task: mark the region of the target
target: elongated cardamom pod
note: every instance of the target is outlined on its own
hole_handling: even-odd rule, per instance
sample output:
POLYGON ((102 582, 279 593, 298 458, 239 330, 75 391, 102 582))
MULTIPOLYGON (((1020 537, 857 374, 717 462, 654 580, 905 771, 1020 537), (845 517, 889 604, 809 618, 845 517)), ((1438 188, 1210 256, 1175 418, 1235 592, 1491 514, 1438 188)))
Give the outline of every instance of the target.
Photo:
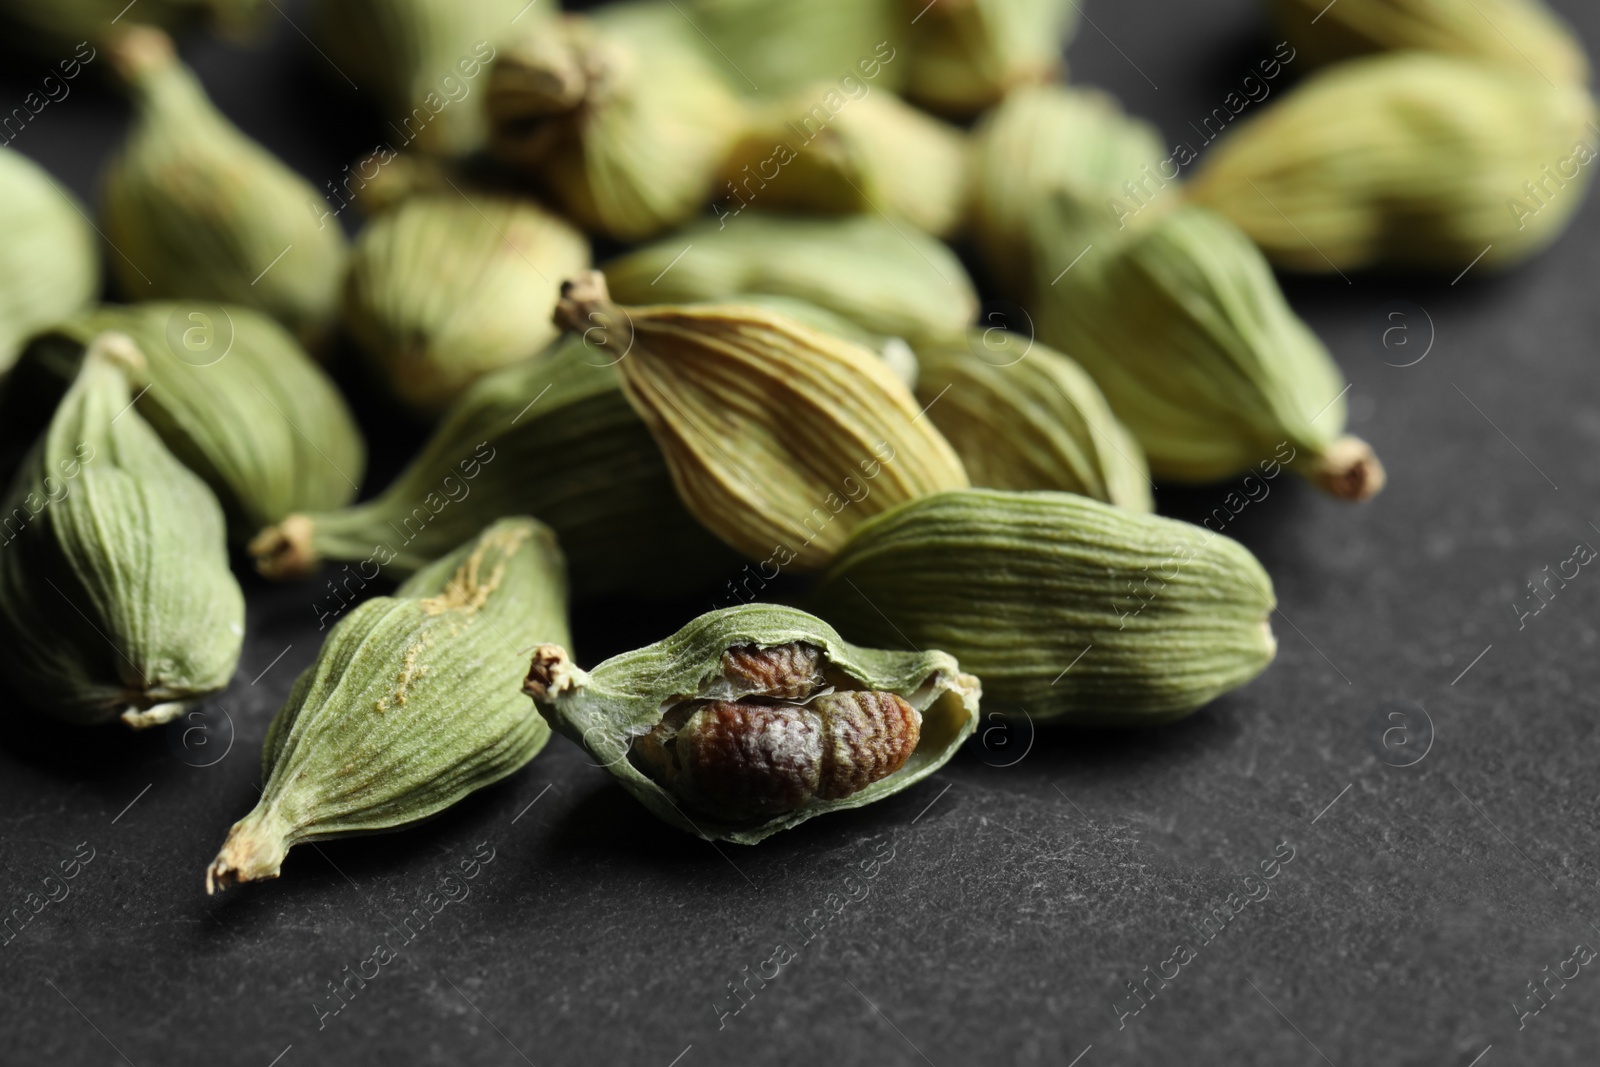
POLYGON ((1153 510, 1149 473, 1140 444, 1116 418, 1091 377, 1073 361, 1037 341, 996 329, 971 334, 967 342, 925 346, 916 353, 920 369, 916 393, 927 414, 959 455, 975 487, 1012 490, 1057 490, 1078 493, 1143 513, 1153 510))
POLYGON ((108 47, 109 58, 132 92, 136 116, 132 132, 104 179, 104 228, 114 251, 110 261, 123 294, 135 299, 193 298, 243 305, 267 312, 308 341, 318 337, 334 316, 346 259, 346 244, 339 226, 318 216, 327 205, 316 189, 230 123, 211 103, 194 74, 176 58, 171 40, 157 30, 133 26, 108 47))
POLYGON ((1271 580, 1250 552, 1233 540, 1185 523, 1134 513, 1070 493, 965 490, 918 499, 870 522, 854 535, 814 593, 815 611, 855 640, 892 647, 939 648, 983 679, 986 698, 1040 721, 1057 720, 1087 725, 1141 725, 1179 718, 1257 676, 1271 661, 1277 650, 1268 619, 1275 606, 1271 580))
POLYGON ((131 342, 109 332, 96 339, 48 428, 10 487, 0 515, 0 667, 11 690, 40 713, 85 726, 118 718, 136 728, 171 721, 196 701, 227 686, 239 658, 244 630, 243 594, 228 568, 223 512, 208 487, 171 454, 132 404, 129 384, 115 361, 124 359, 131 342))
POLYGON ((708 584, 738 569, 733 555, 691 518, 678 498, 666 466, 648 430, 626 401, 608 358, 573 333, 540 355, 481 379, 449 410, 417 457, 380 495, 351 507, 298 514, 261 533, 250 546, 261 572, 276 579, 308 577, 323 559, 345 563, 318 612, 334 615, 381 572, 403 578, 453 549, 497 518, 532 512, 556 531, 566 552, 577 597, 607 593, 676 593, 708 584))
POLYGON ((1399 53, 1349 61, 1314 74, 1285 96, 1234 127, 1207 155, 1187 192, 1194 201, 1216 209, 1244 230, 1278 267, 1315 273, 1354 270, 1381 265, 1433 269, 1455 274, 1476 260, 1489 267, 1514 265, 1543 249, 1560 235, 1584 199, 1600 149, 1595 102, 1581 85, 1553 84, 1531 72, 1439 55, 1399 53))
POLYGON ((551 320, 561 281, 589 267, 588 241, 566 222, 527 201, 453 193, 415 196, 371 221, 357 238, 344 297, 344 319, 348 330, 388 390, 413 409, 436 415, 482 374, 535 355, 559 333, 551 320))
POLYGON ((690 38, 695 30, 671 4, 628 4, 602 8, 590 16, 568 16, 549 26, 540 26, 507 43, 492 70, 487 104, 494 153, 537 181, 568 215, 588 229, 623 239, 646 238, 689 220, 708 198, 717 173, 744 121, 744 108, 710 60, 690 38))
POLYGON ((761 109, 734 148, 723 173, 725 185, 718 189, 719 217, 749 204, 765 211, 809 211, 827 214, 883 213, 940 236, 948 236, 960 222, 966 201, 967 141, 964 133, 886 93, 848 95, 825 81, 761 109))
POLYGON ((706 220, 607 264, 604 273, 616 299, 630 303, 726 301, 749 294, 769 294, 799 298, 842 315, 875 334, 906 339, 910 344, 962 334, 979 310, 975 288, 959 260, 945 244, 902 223, 894 224, 873 214, 832 219, 750 213, 732 219, 706 220))
POLYGON ((691 512, 707 529, 755 561, 776 557, 800 571, 825 565, 856 525, 908 498, 968 484, 955 452, 922 413, 912 393, 874 352, 749 305, 689 305, 622 308, 610 301, 602 274, 592 272, 564 285, 558 316, 567 326, 616 353, 624 392, 660 446, 678 491, 691 512))
POLYGON ((787 0, 684 0, 681 6, 712 46, 712 52, 731 73, 730 79, 743 93, 778 97, 821 80, 832 80, 846 89, 856 80, 893 92, 900 90, 909 72, 905 51, 910 15, 904 13, 902 0, 817 0, 798 4, 787 0))
POLYGON ((909 388, 915 388, 919 372, 916 354, 902 338, 881 336, 836 313, 798 298, 759 293, 737 295, 724 303, 747 304, 786 316, 808 326, 875 351, 895 375, 909 388))
MULTIPOLYGON (((1343 377, 1314 332, 1291 311, 1267 263, 1247 238, 1222 217, 1203 208, 1184 206, 1141 228, 1125 240, 1092 250, 1055 284, 1043 287, 1036 313, 1040 337, 1078 361, 1094 377, 1117 416, 1141 442, 1155 477, 1187 482, 1207 482, 1232 476, 1274 456, 1323 490, 1341 499, 1364 500, 1383 488, 1384 470, 1365 441, 1341 434, 1347 417, 1343 377)), ((1047 217, 1040 233, 1051 232, 1047 217)))
POLYGON ((963 673, 955 658, 940 652, 898 653, 851 646, 824 622, 795 609, 770 605, 746 605, 705 614, 661 642, 607 660, 588 672, 577 667, 565 649, 551 644, 536 650, 524 688, 552 727, 581 745, 654 815, 702 838, 752 844, 824 812, 858 807, 894 794, 927 777, 948 761, 976 725, 981 693, 978 679, 963 673))
POLYGON ((13 149, 0 148, 0 231, 7 235, 0 245, 0 375, 11 366, 26 339, 38 330, 71 316, 92 303, 99 290, 98 240, 74 195, 51 178, 41 167, 13 149))
POLYGON ((293 513, 337 507, 355 498, 365 468, 365 445, 349 411, 333 382, 276 321, 248 308, 196 303, 155 302, 132 305, 109 305, 77 317, 33 340, 0 390, 0 448, 22 436, 33 437, 77 374, 94 339, 109 330, 126 336, 124 370, 136 392, 135 406, 174 455, 207 482, 222 503, 234 538, 240 541, 293 513))
POLYGON ((947 0, 932 4, 906 0, 903 6, 913 18, 907 97, 934 111, 959 117, 970 116, 995 103, 1017 86, 1050 81, 1062 75, 1062 52, 1077 23, 1078 9, 1074 0, 947 0))
MULTIPOLYGON (((98 58, 98 47, 117 31, 120 17, 128 12, 125 0, 7 0, 0 4, 0 39, 46 59, 64 61, 61 69, 69 81, 77 76, 81 67, 98 58), (62 58, 71 57, 71 66, 62 58)), ((203 23, 235 39, 249 38, 258 30, 267 7, 259 0, 141 0, 134 16, 140 23, 177 31, 203 23)))
POLYGON ((436 814, 473 792, 518 771, 542 749, 551 731, 517 691, 531 646, 568 640, 565 579, 561 554, 552 531, 529 518, 507 518, 413 576, 393 596, 365 601, 330 632, 315 662, 298 680, 268 731, 262 757, 265 787, 257 807, 233 826, 206 875, 207 893, 230 884, 277 877, 286 853, 296 844, 337 836, 391 830, 436 814))

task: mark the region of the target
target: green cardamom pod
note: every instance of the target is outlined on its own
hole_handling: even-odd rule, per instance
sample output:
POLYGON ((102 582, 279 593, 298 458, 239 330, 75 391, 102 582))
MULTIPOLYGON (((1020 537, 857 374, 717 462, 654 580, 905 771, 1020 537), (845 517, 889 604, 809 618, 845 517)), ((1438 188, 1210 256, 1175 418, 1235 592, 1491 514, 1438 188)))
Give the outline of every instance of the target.
POLYGON ((916 393, 928 416, 957 452, 974 486, 1010 490, 1056 490, 1077 493, 1143 513, 1153 510, 1149 472, 1139 441, 1117 420, 1093 379, 1076 362, 1036 341, 998 329, 972 333, 967 341, 925 346, 916 351, 920 371, 916 393))
POLYGON ((915 388, 919 373, 917 355, 903 339, 876 334, 835 312, 794 297, 757 293, 738 295, 723 302, 733 304, 747 304, 786 316, 813 328, 875 351, 895 375, 909 388, 915 388))
POLYGON ((945 0, 936 4, 920 0, 905 0, 905 7, 913 17, 907 97, 933 111, 958 117, 970 116, 994 104, 1018 86, 1053 81, 1063 75, 1062 53, 1076 26, 1079 10, 1075 0, 945 0))
POLYGON ((425 567, 390 596, 365 601, 330 632, 314 664, 298 679, 267 732, 262 759, 265 787, 257 807, 233 826, 206 876, 207 892, 233 884, 275 877, 292 846, 331 837, 391 830, 434 815, 475 791, 515 773, 543 749, 551 730, 527 705, 517 688, 532 646, 568 641, 563 560, 552 531, 529 518, 502 519, 449 555, 425 567))
POLYGON ((900 653, 851 646, 824 622, 795 609, 770 605, 745 605, 705 614, 661 642, 608 659, 589 672, 576 667, 565 649, 551 643, 536 650, 524 689, 553 727, 582 746, 658 818, 703 838, 750 844, 826 812, 863 806, 914 785, 946 763, 977 724, 980 684, 944 652, 900 653))
POLYGON ((1215 209, 1248 233, 1276 266, 1319 274, 1385 266, 1434 269, 1454 275, 1471 265, 1507 267, 1536 254, 1559 237, 1583 201, 1600 151, 1596 103, 1581 84, 1551 83, 1529 71, 1415 51, 1351 60, 1317 72, 1274 103, 1231 129, 1208 154, 1187 190, 1192 200, 1215 209))
POLYGON ((910 343, 962 334, 977 315, 978 297, 960 261, 946 244, 903 223, 895 224, 873 214, 831 219, 753 213, 733 219, 707 220, 606 264, 605 273, 614 298, 627 303, 726 301, 749 294, 763 293, 797 298, 837 313, 880 336, 901 337, 910 343))
POLYGON ((136 391, 135 405, 172 453, 206 481, 223 505, 233 537, 239 541, 295 512, 336 508, 354 499, 365 469, 365 444, 336 385, 275 320, 248 308, 190 303, 153 302, 133 305, 109 305, 81 315, 32 340, 10 377, 0 385, 0 452, 20 439, 32 440, 78 373, 95 338, 110 330, 127 337, 125 373, 136 391))
POLYGON ((1277 650, 1268 619, 1275 606, 1271 580, 1249 551, 1235 541, 1189 524, 1131 512, 1070 493, 965 490, 921 498, 876 519, 857 531, 814 592, 814 610, 854 640, 886 647, 941 648, 982 679, 986 698, 1038 720, 1114 726, 1142 725, 1179 718, 1260 674, 1277 650))
POLYGON ((738 90, 749 95, 782 96, 822 80, 832 80, 846 90, 854 78, 897 93, 909 73, 905 50, 910 17, 904 10, 904 0, 810 0, 804 4, 786 0, 673 0, 704 35, 711 54, 719 58, 738 90))
MULTIPOLYGON (((54 61, 70 55, 86 64, 98 56, 95 45, 101 45, 118 30, 117 21, 128 12, 128 0, 5 0, 0 5, 0 40, 54 61)), ((141 24, 177 31, 204 24, 237 41, 255 36, 268 9, 260 0, 141 0, 134 15, 141 24)), ((62 64, 68 79, 76 77, 78 64, 62 64)))
POLYGON ((130 340, 109 332, 96 339, 54 417, 7 493, 0 519, 0 669, 11 690, 41 713, 86 726, 118 718, 135 729, 170 721, 198 700, 227 686, 240 654, 244 630, 244 595, 228 568, 223 511, 206 485, 171 454, 137 410, 119 362, 129 358, 130 340))
POLYGON ((132 132, 104 179, 104 218, 113 272, 124 294, 138 299, 193 298, 242 305, 266 311, 309 343, 318 340, 333 318, 346 262, 346 243, 339 226, 319 216, 327 204, 314 187, 230 123, 209 100, 196 76, 177 59, 171 40, 158 30, 133 26, 108 47, 109 58, 131 90, 136 111, 132 132))
POLYGON ((610 300, 602 274, 593 272, 565 284, 557 315, 567 327, 588 337, 596 350, 615 354, 625 394, 659 444, 681 498, 705 527, 753 561, 777 557, 780 565, 805 570, 824 566, 856 525, 904 500, 969 483, 959 459, 888 365, 868 349, 750 305, 674 305, 621 308, 610 300))
POLYGON ((378 496, 350 507, 295 515, 261 533, 249 546, 263 575, 279 579, 308 577, 324 559, 346 564, 317 608, 319 617, 336 614, 381 572, 403 578, 454 548, 499 517, 533 513, 556 531, 566 552, 575 595, 674 593, 709 584, 739 568, 734 556, 691 518, 679 500, 659 448, 624 396, 608 358, 591 350, 580 335, 566 335, 539 356, 482 378, 451 407, 415 460, 378 496))
POLYGON ((436 415, 483 374, 537 354, 559 333, 551 321, 561 281, 589 267, 587 239, 565 221, 527 201, 449 193, 414 196, 369 222, 356 240, 343 302, 345 327, 388 391, 413 410, 436 415))
POLYGON ((0 147, 0 231, 7 235, 0 245, 0 375, 11 366, 25 341, 38 330, 62 320, 92 304, 99 291, 99 240, 73 194, 53 180, 45 170, 14 149, 0 147))

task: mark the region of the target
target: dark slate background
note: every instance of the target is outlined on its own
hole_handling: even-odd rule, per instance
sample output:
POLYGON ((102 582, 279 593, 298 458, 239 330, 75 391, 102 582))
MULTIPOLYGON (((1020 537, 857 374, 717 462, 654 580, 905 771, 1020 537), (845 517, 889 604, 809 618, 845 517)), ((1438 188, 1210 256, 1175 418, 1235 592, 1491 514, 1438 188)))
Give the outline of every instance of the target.
MULTIPOLYGON (((1589 966, 1518 1027, 1529 984, 1600 938, 1594 834, 1599 578, 1586 569, 1521 629, 1513 606, 1536 574, 1600 539, 1600 400, 1594 339, 1600 204, 1590 203, 1551 253, 1508 277, 1291 282, 1289 292, 1352 379, 1352 426, 1382 453, 1391 484, 1370 506, 1341 506, 1283 478, 1229 528, 1265 560, 1281 597, 1279 660, 1254 684, 1172 728, 1114 735, 1006 730, 994 723, 938 776, 869 810, 814 821, 755 848, 710 845, 660 825, 562 739, 523 772, 419 829, 295 850, 280 881, 206 898, 201 875, 231 822, 253 805, 265 725, 318 646, 312 587, 250 587, 250 635, 236 683, 196 722, 140 736, 38 730, 7 720, 0 769, 0 907, 16 908, 75 850, 93 860, 0 954, 0 1060, 8 1064, 633 1064, 650 1067, 745 1063, 1445 1065, 1596 1062, 1600 968, 1589 966), (1293 855, 1269 887, 1208 944, 1193 929, 1276 852, 1293 855), (405 944, 395 924, 475 852, 491 857, 453 902, 405 944), (329 987, 386 940, 399 954, 335 1016, 329 987), (1123 983, 1158 968, 1186 938, 1196 954, 1138 1015, 1123 983), (781 941, 796 953, 764 987, 753 975, 781 941)), ((1105 87, 1182 139, 1273 47, 1253 0, 1094 2, 1069 53, 1076 79, 1105 87)), ((376 125, 296 31, 305 7, 284 1, 267 47, 246 51, 203 40, 184 49, 225 112, 320 185, 376 140, 376 125)), ((87 198, 125 123, 125 107, 84 78, 16 141, 87 198)), ((576 624, 584 661, 663 634, 697 606, 617 603, 584 608, 576 624)), ((46 72, 43 61, 10 59, 0 80, 0 105, 20 100, 46 72)), ((1197 518, 1222 501, 1230 486, 1162 493, 1163 510, 1197 518)), ((1556 6, 1600 47, 1600 9, 1566 0, 1556 6)), ((407 437, 367 413, 391 471, 407 437)))

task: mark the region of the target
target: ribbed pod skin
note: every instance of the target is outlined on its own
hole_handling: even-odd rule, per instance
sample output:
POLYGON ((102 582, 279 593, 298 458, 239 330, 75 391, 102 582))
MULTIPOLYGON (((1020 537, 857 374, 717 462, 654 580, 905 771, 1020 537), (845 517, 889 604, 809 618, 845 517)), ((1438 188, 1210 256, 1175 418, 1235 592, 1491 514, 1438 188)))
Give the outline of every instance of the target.
POLYGON ((541 642, 568 642, 565 581, 560 551, 551 530, 528 518, 503 519, 455 551, 418 572, 393 595, 366 601, 331 630, 315 664, 298 680, 268 732, 263 752, 264 791, 257 807, 235 825, 207 877, 207 887, 276 876, 285 854, 294 844, 343 835, 392 829, 442 811, 463 797, 520 769, 543 748, 550 731, 519 691, 529 648, 541 642))
POLYGON ((1019 85, 1046 81, 1061 72, 1063 48, 1075 29, 1079 12, 1074 0, 950 0, 929 6, 925 0, 905 0, 903 5, 916 20, 912 25, 910 78, 905 92, 909 98, 934 111, 955 116, 969 116, 993 104, 1019 85))
POLYGON ((1235 541, 1185 523, 1133 513, 1072 494, 966 490, 916 500, 860 528, 825 576, 812 601, 813 609, 853 640, 875 645, 946 650, 983 681, 986 697, 1038 719, 1086 725, 1144 725, 1181 717, 1255 677, 1272 661, 1276 647, 1268 621, 1275 604, 1271 580, 1251 554, 1235 541))
POLYGON ((709 37, 708 53, 728 71, 730 80, 742 94, 775 96, 798 90, 821 79, 835 80, 861 72, 860 63, 876 58, 882 65, 873 83, 896 92, 911 73, 905 48, 911 14, 903 13, 904 0, 809 0, 803 4, 788 0, 686 0, 681 4, 696 26, 709 37))
POLYGON ((0 232, 6 235, 0 243, 0 374, 10 367, 27 338, 37 330, 71 316, 92 303, 99 289, 98 239, 72 194, 24 155, 7 148, 0 148, 0 232))

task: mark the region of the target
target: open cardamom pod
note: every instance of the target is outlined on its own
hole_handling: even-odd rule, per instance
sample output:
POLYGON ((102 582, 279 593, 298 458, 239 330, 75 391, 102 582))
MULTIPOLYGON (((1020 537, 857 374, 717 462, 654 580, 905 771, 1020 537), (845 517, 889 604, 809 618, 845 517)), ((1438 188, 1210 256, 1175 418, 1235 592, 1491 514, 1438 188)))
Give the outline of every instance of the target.
POLYGON ((916 353, 920 369, 916 394, 926 413, 956 451, 975 487, 1012 490, 1056 490, 1077 493, 1143 513, 1153 510, 1148 466, 1138 440, 1119 422, 1091 377, 1072 360, 1036 341, 996 329, 973 333, 967 341, 924 346, 916 353))
POLYGON ((98 238, 72 193, 54 181, 45 170, 17 151, 0 146, 0 231, 6 235, 0 246, 0 375, 11 366, 25 341, 38 330, 65 319, 92 304, 99 290, 98 238))
POLYGON ((492 69, 487 101, 493 153, 509 165, 533 178, 567 214, 587 229, 622 239, 643 239, 689 220, 707 199, 718 171, 745 119, 742 104, 698 44, 686 16, 669 3, 608 5, 589 15, 572 15, 532 29, 507 42, 492 69))
POLYGON ((95 339, 108 330, 123 334, 124 372, 136 391, 135 406, 174 455, 206 481, 223 505, 234 540, 241 542, 263 527, 298 511, 332 509, 354 499, 365 470, 365 445, 344 400, 329 377, 275 320, 248 308, 196 303, 155 302, 131 305, 108 305, 80 315, 32 340, 12 374, 0 384, 0 454, 16 441, 35 437, 79 371, 95 339))
POLYGON ((517 691, 529 652, 535 645, 568 641, 563 560, 552 531, 529 518, 501 519, 459 549, 422 569, 391 596, 365 601, 330 632, 315 662, 298 680, 268 730, 262 758, 265 786, 254 810, 234 824, 206 875, 207 893, 230 884, 277 877, 286 854, 293 845, 332 837, 391 830, 434 815, 473 792, 518 771, 542 749, 551 731, 517 691))
POLYGON ((877 335, 902 338, 912 344, 962 334, 975 318, 979 302, 971 281, 956 255, 942 242, 903 223, 895 224, 873 214, 832 219, 752 213, 734 219, 706 220, 606 264, 606 281, 617 300, 636 304, 724 301, 760 293, 794 297, 835 312, 877 335))
MULTIPOLYGON (((0 40, 45 58, 54 59, 72 55, 86 63, 93 60, 100 45, 119 28, 116 23, 128 10, 127 0, 5 0, 0 5, 0 40)), ((253 35, 259 28, 267 6, 259 0, 141 0, 135 16, 140 23, 175 31, 203 24, 239 41, 253 35)))
POLYGON ((1239 122, 1209 152, 1187 190, 1192 200, 1221 212, 1251 236, 1276 266, 1315 274, 1380 266, 1433 269, 1455 275, 1473 263, 1498 268, 1524 261, 1558 238, 1584 199, 1600 149, 1595 129, 1597 105, 1582 84, 1552 83, 1530 71, 1448 56, 1409 52, 1351 60, 1317 72, 1252 118, 1239 122))
POLYGON ((565 648, 552 644, 537 649, 524 688, 552 727, 582 746, 657 817, 702 838, 752 844, 824 812, 859 807, 901 791, 931 774, 948 761, 977 724, 981 684, 945 652, 898 653, 851 646, 824 622, 795 609, 765 604, 729 608, 703 615, 663 641, 607 660, 588 672, 578 668, 565 648))
POLYGON ((587 239, 563 220, 526 200, 448 193, 413 196, 369 222, 356 240, 343 301, 345 326, 387 390, 413 410, 436 415, 483 374, 536 355, 559 333, 551 321, 561 281, 590 266, 587 239))
POLYGON ((116 719, 136 728, 168 722, 198 700, 227 686, 239 658, 244 630, 244 596, 228 568, 223 511, 206 485, 169 452, 133 405, 128 382, 117 363, 134 355, 128 337, 108 332, 96 338, 49 426, 10 486, 0 518, 0 670, 12 692, 42 714, 84 726, 116 719))
POLYGON ((739 91, 750 95, 781 96, 825 79, 835 80, 844 88, 857 77, 894 93, 900 89, 909 73, 904 51, 912 14, 904 13, 904 0, 810 0, 804 4, 786 0, 675 0, 711 46, 710 53, 717 58, 739 91))
POLYGON ((1260 674, 1276 655, 1269 617, 1275 606, 1271 580, 1249 551, 1233 540, 1186 523, 1134 513, 1070 493, 973 490, 943 493, 909 502, 858 529, 814 592, 814 610, 854 640, 889 647, 940 648, 983 679, 986 699, 1009 711, 1024 711, 1036 721, 1058 720, 1082 725, 1139 726, 1181 717, 1260 674))
POLYGON ((211 300, 257 308, 275 317, 309 343, 317 340, 333 318, 346 261, 346 244, 340 227, 317 214, 325 202, 314 187, 237 129, 211 103, 194 74, 176 57, 171 40, 158 30, 135 26, 122 31, 107 49, 110 60, 131 90, 135 111, 133 130, 104 178, 104 228, 115 253, 109 260, 122 292, 131 299, 185 298, 211 300))
POLYGON ((1076 26, 1079 10, 1074 0, 942 0, 936 4, 920 0, 904 0, 903 6, 913 17, 907 97, 933 111, 958 117, 970 116, 996 103, 1017 86, 1052 81, 1062 75, 1062 51, 1076 26))
POLYGON ((815 569, 826 563, 856 525, 906 499, 969 484, 959 459, 931 422, 924 421, 912 392, 874 352, 751 305, 672 305, 622 308, 610 301, 602 274, 591 272, 564 285, 558 320, 616 357, 625 395, 659 444, 681 498, 704 527, 753 560, 776 559, 780 568, 815 569))

